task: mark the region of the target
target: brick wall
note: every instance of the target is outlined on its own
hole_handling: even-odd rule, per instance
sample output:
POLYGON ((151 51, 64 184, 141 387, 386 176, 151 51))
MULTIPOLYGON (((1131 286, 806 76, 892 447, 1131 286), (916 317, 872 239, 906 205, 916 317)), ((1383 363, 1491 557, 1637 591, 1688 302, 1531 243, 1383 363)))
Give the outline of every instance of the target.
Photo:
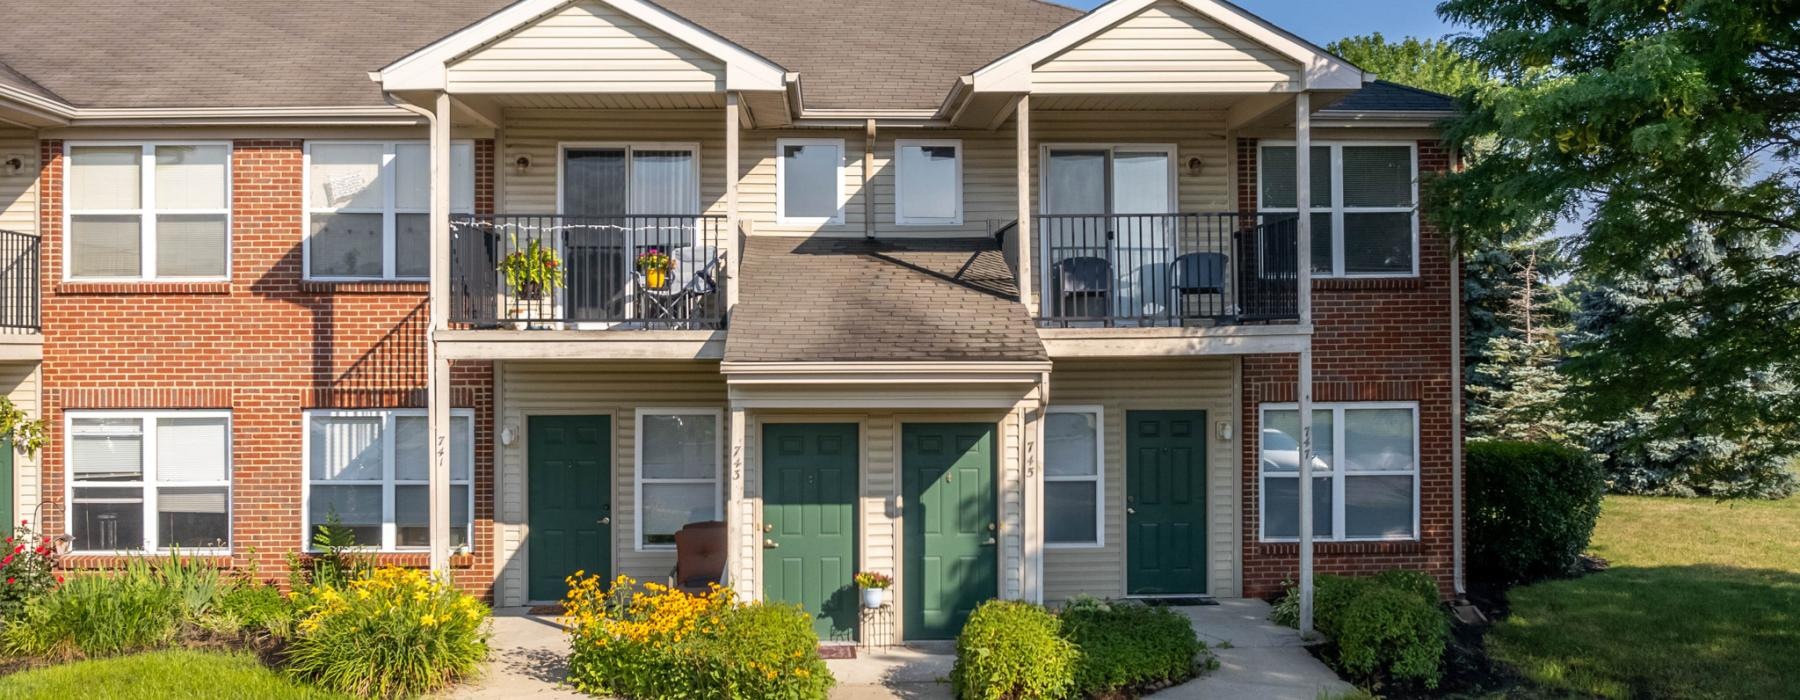
MULTIPOLYGON (((321 283, 302 280, 302 140, 238 140, 232 149, 231 281, 214 283, 79 283, 62 281, 64 240, 62 226, 63 143, 42 141, 40 216, 43 238, 43 411, 47 438, 43 453, 43 528, 50 534, 64 533, 66 508, 63 412, 75 409, 230 409, 232 413, 232 566, 258 565, 267 578, 283 575, 284 555, 302 545, 303 410, 314 408, 424 408, 427 290, 425 283, 321 283)), ((474 537, 471 556, 459 559, 455 580, 469 590, 489 595, 493 570, 492 363, 460 363, 453 367, 453 404, 476 409, 474 537)), ((476 143, 477 208, 492 212, 494 144, 486 139, 476 143)), ((396 564, 424 565, 426 554, 384 556, 396 564)), ((105 564, 108 556, 70 559, 75 568, 105 564)))
MULTIPOLYGON (((1447 242, 1422 219, 1418 278, 1369 280, 1323 279, 1314 281, 1314 401, 1415 401, 1419 402, 1420 536, 1417 542, 1316 543, 1316 572, 1367 573, 1399 567, 1423 570, 1435 576, 1447 596, 1452 590, 1453 549, 1452 454, 1452 395, 1451 254, 1447 242)), ((1243 584, 1245 596, 1267 597, 1278 593, 1283 581, 1298 579, 1298 548, 1294 543, 1260 543, 1258 439, 1243 439, 1242 470, 1243 584)), ((1259 355, 1243 359, 1243 435, 1260 436, 1259 404, 1296 401, 1297 355, 1259 355)), ((1247 214, 1256 210, 1256 141, 1239 140, 1239 210, 1247 214)), ((1446 171, 1450 164, 1448 151, 1437 141, 1418 142, 1420 172, 1446 171)))

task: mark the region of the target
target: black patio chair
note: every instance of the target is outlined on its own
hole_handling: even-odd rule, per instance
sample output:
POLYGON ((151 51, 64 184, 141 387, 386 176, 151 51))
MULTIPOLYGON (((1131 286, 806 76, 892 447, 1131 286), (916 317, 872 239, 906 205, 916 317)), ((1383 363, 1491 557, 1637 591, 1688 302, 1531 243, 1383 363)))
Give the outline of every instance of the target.
POLYGON ((1111 315, 1110 301, 1114 279, 1111 263, 1101 258, 1091 257, 1072 257, 1059 260, 1054 267, 1054 286, 1059 310, 1064 317, 1098 318, 1111 315))
POLYGON ((1200 252, 1180 255, 1170 265, 1171 288, 1176 297, 1177 306, 1181 318, 1192 318, 1203 314, 1189 314, 1189 298, 1209 294, 1220 295, 1219 313, 1223 313, 1223 295, 1225 295, 1227 259, 1223 253, 1213 252, 1200 252))

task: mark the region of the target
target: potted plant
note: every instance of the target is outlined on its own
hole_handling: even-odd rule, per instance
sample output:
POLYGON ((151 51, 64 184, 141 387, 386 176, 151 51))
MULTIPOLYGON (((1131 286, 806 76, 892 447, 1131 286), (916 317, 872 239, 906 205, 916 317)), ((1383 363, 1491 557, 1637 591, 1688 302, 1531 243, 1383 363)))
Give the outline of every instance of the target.
POLYGON ((636 269, 643 273, 646 285, 653 290, 665 290, 669 283, 669 274, 673 267, 674 262, 671 256, 657 248, 648 248, 636 258, 636 269))
POLYGON ((882 607, 887 589, 891 587, 893 581, 890 576, 876 572, 859 572, 852 578, 861 591, 862 604, 864 608, 874 609, 882 607))
POLYGON ((555 251, 542 245, 540 240, 532 239, 522 250, 515 244, 515 250, 502 258, 499 267, 507 282, 521 301, 541 301, 545 289, 559 287, 563 284, 563 269, 555 251))

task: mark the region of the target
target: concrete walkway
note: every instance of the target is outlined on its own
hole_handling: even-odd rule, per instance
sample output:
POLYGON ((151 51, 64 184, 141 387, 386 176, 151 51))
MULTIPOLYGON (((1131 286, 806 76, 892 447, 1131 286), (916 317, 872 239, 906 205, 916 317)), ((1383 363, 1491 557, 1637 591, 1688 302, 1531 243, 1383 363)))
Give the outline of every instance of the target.
MULTIPOLYGON (((1174 700, 1193 698, 1224 699, 1312 700, 1354 689, 1306 651, 1294 630, 1268 622, 1269 605, 1257 600, 1229 599, 1216 606, 1195 606, 1178 608, 1193 620, 1196 632, 1219 659, 1220 667, 1193 681, 1156 693, 1153 697, 1174 700)), ((499 700, 503 698, 529 698, 542 700, 586 698, 560 683, 566 672, 567 641, 553 617, 526 615, 522 608, 497 610, 487 674, 475 684, 457 689, 448 697, 471 700, 499 700)), ((836 700, 871 700, 893 698, 920 700, 951 697, 948 677, 955 660, 948 642, 879 650, 859 650, 859 658, 825 661, 839 682, 830 695, 836 700)))

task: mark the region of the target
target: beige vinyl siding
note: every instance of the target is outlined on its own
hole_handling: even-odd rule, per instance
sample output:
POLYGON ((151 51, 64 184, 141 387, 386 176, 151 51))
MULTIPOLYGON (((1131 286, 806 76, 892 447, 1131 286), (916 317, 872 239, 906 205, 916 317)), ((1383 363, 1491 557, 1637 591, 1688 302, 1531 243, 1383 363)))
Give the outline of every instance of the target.
POLYGON ((1058 361, 1050 379, 1052 406, 1101 406, 1104 411, 1104 547, 1094 548, 1046 548, 1044 559, 1045 599, 1055 601, 1083 593, 1107 598, 1125 595, 1126 550, 1125 514, 1127 441, 1126 418, 1131 410, 1200 410, 1206 412, 1207 479, 1206 510, 1208 569, 1207 593, 1219 597, 1236 597, 1239 593, 1237 530, 1239 481, 1237 359, 1216 357, 1173 360, 1160 359, 1092 361, 1058 361), (1232 426, 1233 441, 1220 440, 1217 429, 1221 422, 1232 426))
POLYGON ((904 567, 903 534, 899 508, 902 425, 911 422, 963 422, 996 424, 996 485, 1001 546, 997 548, 1000 597, 1018 599, 1024 596, 1023 467, 1019 446, 1026 413, 1035 403, 1035 397, 1010 410, 974 411, 751 411, 745 445, 745 495, 755 513, 751 527, 741 529, 737 546, 754 553, 750 569, 736 573, 740 579, 750 578, 752 595, 761 596, 761 442, 762 426, 771 423, 855 423, 861 426, 860 496, 858 510, 859 544, 857 570, 886 573, 897 582, 890 600, 895 609, 891 640, 870 638, 880 629, 866 628, 861 640, 866 644, 897 642, 901 637, 900 621, 904 619, 904 567))
POLYGON ((0 229, 28 233, 36 233, 37 201, 38 143, 33 132, 0 129, 0 163, 16 155, 22 158, 24 167, 18 174, 9 174, 0 170, 0 229))
MULTIPOLYGON (((41 417, 39 395, 41 365, 37 362, 0 362, 0 393, 7 397, 15 406, 29 416, 36 418, 41 417)), ((37 456, 14 452, 13 466, 15 518, 36 518, 35 510, 42 498, 37 456)))
POLYGON ((525 593, 527 512, 527 420, 530 415, 607 415, 612 421, 612 575, 625 574, 644 581, 664 581, 675 561, 672 550, 636 552, 634 525, 636 513, 634 478, 636 410, 642 407, 726 408, 726 387, 717 362, 628 363, 622 362, 507 362, 499 363, 497 394, 500 407, 498 429, 512 429, 517 437, 512 445, 499 447, 497 527, 502 568, 497 594, 501 605, 523 605, 525 593))
POLYGON ((1202 92, 1263 93, 1292 90, 1300 83, 1300 65, 1176 2, 1160 2, 1034 67, 1032 78, 1035 93, 1163 93, 1202 92))
POLYGON ((723 89, 725 70, 720 61, 597 0, 584 0, 570 5, 456 61, 447 68, 449 89, 459 92, 583 92, 676 93, 715 92, 723 89))
POLYGON ((723 110, 604 111, 600 110, 513 109, 506 112, 502 163, 513 163, 521 156, 529 156, 532 164, 524 174, 509 169, 504 175, 498 213, 547 214, 558 213, 559 144, 592 143, 619 145, 654 143, 698 143, 699 150, 701 214, 725 215, 725 122, 723 110))

